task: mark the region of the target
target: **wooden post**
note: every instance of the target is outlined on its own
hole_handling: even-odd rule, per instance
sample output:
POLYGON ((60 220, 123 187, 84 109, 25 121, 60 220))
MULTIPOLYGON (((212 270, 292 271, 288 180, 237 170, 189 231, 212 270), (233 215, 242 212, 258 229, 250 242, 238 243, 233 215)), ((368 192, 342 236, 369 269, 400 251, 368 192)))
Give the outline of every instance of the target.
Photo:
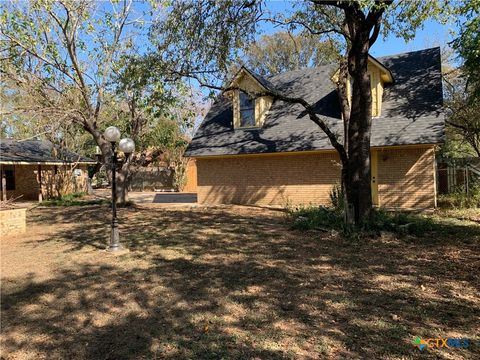
POLYGON ((40 203, 43 201, 42 188, 42 178, 41 169, 41 165, 38 165, 38 183, 39 187, 38 200, 40 203))
POLYGON ((469 171, 468 164, 465 168, 465 187, 467 198, 469 194, 469 174, 468 169, 469 171))
POLYGON ((4 169, 2 165, 0 165, 1 183, 2 201, 6 201, 7 199, 6 181, 6 178, 4 169))

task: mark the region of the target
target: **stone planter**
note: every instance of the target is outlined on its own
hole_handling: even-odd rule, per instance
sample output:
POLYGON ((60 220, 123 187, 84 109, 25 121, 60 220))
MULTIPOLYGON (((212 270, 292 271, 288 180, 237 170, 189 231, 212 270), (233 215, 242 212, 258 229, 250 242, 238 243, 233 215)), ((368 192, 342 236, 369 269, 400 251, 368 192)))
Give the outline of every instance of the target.
POLYGON ((0 209, 0 238, 5 238, 5 236, 18 234, 26 232, 26 208, 16 208, 12 209, 0 209))

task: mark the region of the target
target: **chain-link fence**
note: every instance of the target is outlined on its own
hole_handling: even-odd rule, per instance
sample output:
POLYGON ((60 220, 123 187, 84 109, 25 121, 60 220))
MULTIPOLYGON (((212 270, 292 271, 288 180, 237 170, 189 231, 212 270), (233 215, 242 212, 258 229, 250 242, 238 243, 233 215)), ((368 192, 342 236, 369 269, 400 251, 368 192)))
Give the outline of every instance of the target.
POLYGON ((454 163, 439 163, 437 166, 437 189, 439 194, 446 194, 463 192, 468 195, 474 187, 478 187, 480 184, 480 169, 474 165, 466 163, 462 163, 458 164, 454 163))

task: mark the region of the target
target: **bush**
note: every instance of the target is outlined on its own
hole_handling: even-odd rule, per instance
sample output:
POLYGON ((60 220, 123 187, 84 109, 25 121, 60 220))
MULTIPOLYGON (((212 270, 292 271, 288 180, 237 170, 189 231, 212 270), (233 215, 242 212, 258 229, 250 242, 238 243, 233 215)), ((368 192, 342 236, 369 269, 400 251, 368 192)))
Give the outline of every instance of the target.
POLYGON ((68 206, 89 205, 93 205, 98 204, 109 203, 109 200, 98 199, 86 200, 82 200, 82 197, 85 196, 85 193, 71 193, 73 194, 68 194, 61 197, 57 199, 53 199, 49 200, 43 202, 42 205, 47 206, 68 206))
POLYGON ((464 189, 459 189, 452 193, 439 195, 438 200, 438 205, 440 208, 451 209, 479 208, 480 208, 480 185, 470 187, 468 196, 464 189))
POLYGON ((334 208, 329 208, 319 206, 321 207, 300 207, 292 209, 289 212, 293 219, 293 223, 292 228, 300 230, 323 229, 337 229, 335 230, 343 229, 344 222, 342 213, 334 208))
POLYGON ((421 236, 430 231, 434 230, 434 223, 431 218, 424 216, 410 213, 398 212, 389 212, 380 209, 376 209, 373 214, 372 218, 363 226, 364 230, 377 232, 386 231, 396 233, 402 235, 410 234, 411 235, 421 236))
POLYGON ((67 201, 73 201, 75 199, 81 198, 87 194, 83 192, 79 192, 75 193, 67 194, 61 197, 62 200, 67 201))
POLYGON ((344 202, 345 200, 343 190, 341 186, 342 185, 335 184, 331 191, 329 195, 331 204, 333 208, 339 210, 343 211, 344 207, 344 202))
MULTIPOLYGON (((85 196, 85 193, 74 193, 72 194, 65 195, 60 198, 48 200, 43 202, 42 205, 47 206, 72 206, 95 205, 107 205, 111 206, 111 199, 82 199, 83 196, 85 196)), ((117 204, 117 208, 124 208, 134 206, 135 203, 131 200, 127 200, 124 204, 117 204)))
POLYGON ((344 218, 343 211, 331 207, 311 206, 309 207, 301 207, 290 209, 289 213, 292 219, 292 228, 298 230, 335 230, 340 232, 343 236, 348 237, 377 236, 383 231, 395 233, 401 235, 413 235, 420 236, 430 231, 434 230, 434 223, 430 218, 419 215, 405 213, 389 212, 382 210, 374 210, 371 219, 365 223, 360 227, 354 228, 346 227, 344 223, 344 218))
POLYGON ((407 235, 407 234, 419 236, 428 232, 434 230, 434 224, 431 218, 415 214, 399 212, 390 212, 380 209, 375 209, 370 219, 359 227, 352 228, 345 225, 344 218, 344 195, 340 185, 335 185, 332 189, 330 195, 331 206, 327 207, 321 206, 315 206, 288 208, 287 211, 293 220, 292 225, 292 229, 303 230, 335 230, 341 232, 343 236, 348 237, 377 236, 383 231, 391 232, 401 235, 407 235))

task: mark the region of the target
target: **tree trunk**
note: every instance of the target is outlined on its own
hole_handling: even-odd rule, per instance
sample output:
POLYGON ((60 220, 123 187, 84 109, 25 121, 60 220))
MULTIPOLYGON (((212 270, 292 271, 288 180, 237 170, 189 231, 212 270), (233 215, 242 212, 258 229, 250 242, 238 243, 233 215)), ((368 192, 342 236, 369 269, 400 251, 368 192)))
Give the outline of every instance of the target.
POLYGON ((353 46, 348 53, 346 66, 342 65, 340 71, 338 89, 344 124, 344 146, 347 156, 342 161, 342 184, 345 200, 345 221, 348 226, 353 224, 360 225, 370 217, 372 210, 371 185, 370 156, 371 105, 372 104, 370 83, 370 79, 367 72, 369 43, 369 33, 359 28, 355 31, 357 38, 353 46), (351 95, 349 100, 346 88, 352 79, 351 95))
MULTIPOLYGON (((95 128, 85 125, 85 129, 92 135, 95 141, 100 149, 101 154, 100 158, 100 162, 106 166, 108 175, 111 180, 112 173, 111 171, 112 155, 112 145, 104 138, 102 133, 95 128)), ((116 177, 115 176, 117 189, 116 193, 117 197, 117 204, 124 204, 127 200, 127 190, 130 160, 125 161, 120 168, 117 168, 116 177)))
POLYGON ((348 164, 347 163, 343 164, 342 163, 341 180, 342 189, 344 200, 344 220, 345 224, 349 227, 354 226, 355 222, 354 206, 352 200, 352 189, 348 180, 348 173, 347 175, 348 168, 348 164))
POLYGON ((122 164, 120 168, 118 169, 116 178, 117 182, 117 203, 124 205, 128 199, 127 194, 128 196, 128 187, 130 180, 130 158, 127 158, 122 164))
POLYGON ((355 223, 360 224, 364 222, 370 217, 372 210, 370 157, 371 106, 372 102, 371 94, 370 79, 367 72, 369 41, 369 33, 359 33, 356 35, 363 41, 358 41, 356 47, 351 49, 349 55, 349 70, 353 80, 351 111, 349 122, 347 137, 348 141, 347 187, 350 193, 350 197, 349 201, 353 204, 354 209, 355 223))
MULTIPOLYGON (((129 177, 130 173, 130 160, 128 157, 125 162, 122 163, 121 167, 117 168, 116 175, 116 190, 117 204, 125 204, 127 200, 128 186, 129 177)), ((110 169, 111 165, 112 157, 112 147, 110 143, 104 138, 102 133, 95 129, 86 128, 91 133, 100 149, 102 154, 100 160, 106 166, 109 178, 111 178, 112 174, 110 169)))

